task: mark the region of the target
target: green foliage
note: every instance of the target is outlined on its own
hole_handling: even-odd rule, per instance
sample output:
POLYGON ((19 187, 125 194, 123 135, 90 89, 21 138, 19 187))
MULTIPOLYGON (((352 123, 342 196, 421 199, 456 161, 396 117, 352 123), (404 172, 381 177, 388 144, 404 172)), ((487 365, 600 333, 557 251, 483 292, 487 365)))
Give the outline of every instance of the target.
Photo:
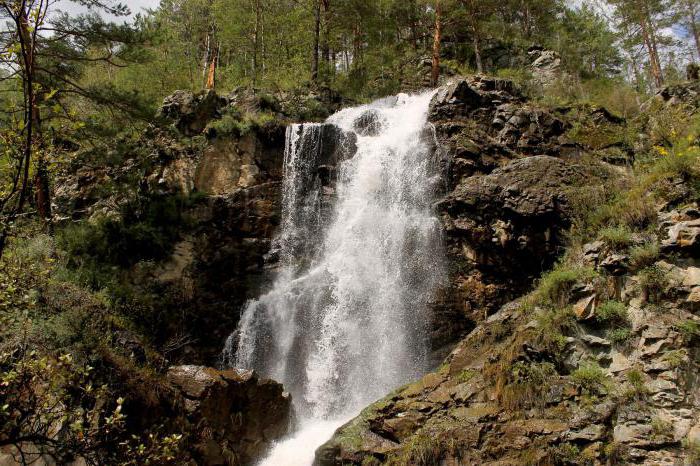
POLYGON ((616 226, 604 227, 599 234, 599 239, 601 240, 610 247, 616 250, 626 249, 633 242, 632 233, 628 227, 624 225, 620 225, 616 226))
POLYGON ((128 267, 139 261, 161 259, 170 253, 173 241, 187 224, 187 220, 183 215, 183 211, 192 201, 188 198, 180 198, 172 196, 156 198, 126 207, 122 216, 117 219, 106 218, 95 222, 84 222, 68 226, 57 233, 58 245, 68 254, 71 266, 78 267, 100 264, 107 266, 116 265, 122 267, 128 267))
POLYGON ((683 349, 678 350, 672 350, 667 352, 663 354, 663 360, 668 361, 669 365, 674 369, 679 367, 683 365, 687 360, 687 350, 683 349))
POLYGON ((690 344, 696 341, 700 338, 700 322, 690 319, 688 319, 683 321, 676 325, 676 328, 680 331, 683 336, 685 341, 690 344))
POLYGON ((419 434, 410 437, 398 454, 392 454, 386 463, 391 466, 411 465, 422 466, 432 466, 439 463, 443 452, 443 447, 442 443, 436 435, 419 434))
POLYGON ((559 464, 578 464, 581 454, 580 450, 577 446, 570 443, 563 443, 551 449, 552 455, 559 464))
POLYGON ((584 363, 571 374, 572 382, 583 390, 583 392, 591 395, 604 393, 608 382, 608 377, 598 364, 594 363, 584 363))
POLYGON ((548 362, 536 362, 516 361, 508 369, 504 377, 497 383, 497 396, 500 403, 504 408, 511 410, 528 409, 534 407, 543 407, 550 389, 552 379, 559 376, 553 364, 548 362))
POLYGON ((478 376, 478 371, 477 371, 473 369, 465 369, 460 372, 460 373, 456 375, 454 379, 459 383, 464 383, 468 382, 473 379, 477 374, 478 376))
POLYGON ((630 387, 629 391, 625 394, 626 398, 633 399, 640 399, 647 395, 649 391, 645 385, 645 380, 643 372, 636 368, 629 370, 626 374, 626 378, 628 383, 630 387))
POLYGON ((596 277, 597 274, 592 268, 575 265, 571 265, 564 263, 560 263, 554 269, 543 276, 539 282, 535 294, 537 298, 543 302, 563 306, 568 299, 568 294, 573 286, 577 283, 589 281, 596 277))
POLYGON ((686 460, 691 464, 695 464, 700 463, 700 442, 687 438, 683 440, 682 445, 686 453, 686 460))
POLYGON ((652 435, 653 438, 665 438, 673 436, 673 424, 670 422, 665 420, 658 417, 656 417, 651 421, 652 435))
POLYGON ((627 307, 625 304, 618 301, 614 301, 610 300, 603 303, 596 308, 595 316, 597 321, 603 324, 610 325, 628 325, 628 320, 627 307))
POLYGON ((621 345, 628 341, 631 338, 632 334, 631 330, 628 328, 617 328, 606 331, 606 338, 614 344, 621 345))
POLYGON ((643 245, 631 248, 629 254, 630 258, 630 262, 632 266, 639 269, 648 267, 654 264, 658 260, 660 253, 658 242, 650 242, 643 245))
POLYGON ((664 291, 668 285, 668 277, 666 272, 660 267, 656 265, 652 265, 641 270, 638 274, 640 286, 650 302, 656 302, 664 291))
POLYGON ((552 309, 545 310, 537 316, 538 333, 538 337, 543 346, 549 349, 555 353, 561 352, 564 348, 566 344, 566 335, 574 328, 576 321, 572 308, 568 307, 552 309))

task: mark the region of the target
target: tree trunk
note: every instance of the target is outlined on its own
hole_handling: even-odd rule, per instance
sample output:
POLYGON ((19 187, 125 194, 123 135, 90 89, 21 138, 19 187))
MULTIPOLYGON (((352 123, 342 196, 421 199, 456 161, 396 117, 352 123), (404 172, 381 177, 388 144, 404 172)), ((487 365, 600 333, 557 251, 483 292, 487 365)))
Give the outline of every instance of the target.
POLYGON ((321 0, 315 0, 314 11, 314 30, 313 51, 311 71, 311 77, 312 81, 317 82, 318 80, 319 63, 320 41, 320 18, 321 0))
POLYGON ((696 10, 692 0, 686 0, 685 5, 686 3, 688 20, 694 38, 696 49, 698 59, 700 60, 700 32, 696 20, 696 10))
POLYGON ((252 56, 253 68, 252 72, 253 74, 253 84, 254 88, 257 84, 258 74, 258 68, 259 40, 261 12, 260 11, 260 0, 255 0, 255 19, 253 39, 253 58, 252 56))
POLYGON ((441 4, 440 0, 435 0, 435 4, 436 8, 435 13, 435 27, 432 54, 431 84, 433 86, 437 86, 440 74, 440 58, 442 34, 441 11, 441 4))
POLYGON ((651 38, 648 24, 646 18, 643 18, 640 22, 642 37, 649 56, 652 76, 656 87, 659 88, 663 86, 663 77, 662 77, 656 49, 653 44, 651 38))
POLYGON ((212 51, 211 56, 211 62, 209 66, 208 75, 207 73, 206 89, 215 89, 216 69, 218 65, 219 51, 219 47, 215 47, 212 51))

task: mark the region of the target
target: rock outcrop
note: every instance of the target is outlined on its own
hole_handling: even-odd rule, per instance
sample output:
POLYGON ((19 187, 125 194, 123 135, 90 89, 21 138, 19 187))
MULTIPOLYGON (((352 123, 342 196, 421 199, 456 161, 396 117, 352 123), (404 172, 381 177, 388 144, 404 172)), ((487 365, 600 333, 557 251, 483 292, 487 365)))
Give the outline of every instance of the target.
POLYGON ((596 262, 604 282, 582 278, 564 294, 562 303, 574 309, 563 336, 525 299, 509 303, 474 329, 451 354, 439 370, 391 394, 366 409, 360 416, 338 430, 334 438, 318 450, 316 465, 381 464, 619 464, 665 465, 692 464, 697 441, 700 391, 694 381, 699 367, 695 357, 700 319, 695 315, 700 274, 695 266, 659 260, 650 268, 610 275, 605 271, 607 259, 617 254, 597 243, 584 246, 580 260, 600 254, 596 262), (619 306, 618 323, 610 322, 610 301, 619 306), (661 271, 651 285, 649 270, 661 271))
POLYGON ((291 399, 280 384, 270 380, 262 380, 251 371, 228 370, 222 371, 200 366, 176 366, 168 369, 167 378, 183 398, 185 415, 191 424, 194 438, 190 439, 192 454, 197 463, 209 466, 236 464, 244 465, 251 464, 264 453, 271 443, 286 434, 291 422, 291 399))
POLYGON ((456 80, 437 92, 431 105, 430 114, 441 148, 444 171, 444 196, 437 205, 444 229, 451 274, 448 289, 442 291, 434 308, 436 317, 433 335, 434 349, 445 348, 506 302, 522 294, 540 273, 551 265, 561 251, 562 235, 570 226, 572 207, 582 195, 603 184, 610 173, 601 164, 576 163, 575 146, 564 136, 570 125, 548 110, 530 105, 511 81, 482 78, 456 80))
MULTIPOLYGON (((591 149, 568 141, 566 117, 530 105, 508 84, 482 78, 455 82, 438 93, 430 109, 445 168, 445 193, 437 206, 445 231, 446 246, 451 269, 450 284, 434 307, 438 322, 433 337, 435 347, 466 333, 437 370, 373 403, 316 451, 316 466, 400 464, 435 465, 488 464, 628 464, 661 465, 696 464, 698 447, 699 392, 696 385, 700 290, 700 274, 697 269, 699 218, 696 195, 681 179, 664 191, 669 202, 661 206, 650 205, 628 215, 651 216, 659 209, 658 228, 618 239, 612 234, 569 249, 564 263, 530 295, 535 277, 552 267, 563 252, 564 237, 582 203, 594 202, 607 185, 623 176, 624 171, 579 155, 591 149)), ((595 109, 584 116, 593 128, 597 119, 614 126, 622 122, 602 109, 595 109)))

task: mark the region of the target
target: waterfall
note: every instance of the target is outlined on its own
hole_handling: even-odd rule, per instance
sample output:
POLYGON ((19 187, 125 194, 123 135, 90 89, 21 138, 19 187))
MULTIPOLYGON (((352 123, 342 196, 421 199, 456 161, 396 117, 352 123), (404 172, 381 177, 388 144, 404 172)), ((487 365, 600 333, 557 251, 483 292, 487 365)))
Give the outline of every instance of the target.
POLYGON ((433 92, 410 96, 403 94, 366 105, 342 110, 322 124, 293 125, 288 128, 284 164, 282 227, 274 246, 279 256, 279 271, 270 292, 247 304, 238 328, 229 339, 224 355, 230 365, 252 369, 283 383, 291 393, 300 426, 296 436, 278 445, 263 465, 309 465, 315 448, 327 440, 338 425, 375 400, 428 371, 430 316, 428 304, 444 276, 439 224, 432 207, 439 181, 434 132, 426 120, 433 92))

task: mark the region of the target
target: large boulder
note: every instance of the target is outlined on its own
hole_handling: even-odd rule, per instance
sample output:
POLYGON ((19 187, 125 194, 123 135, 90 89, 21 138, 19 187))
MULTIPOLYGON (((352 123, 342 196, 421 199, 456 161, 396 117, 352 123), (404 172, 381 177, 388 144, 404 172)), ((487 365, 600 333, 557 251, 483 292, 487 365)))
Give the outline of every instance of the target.
POLYGON ((183 397, 186 416, 195 427, 193 431, 198 433, 192 452, 199 464, 205 465, 252 464, 275 441, 287 433, 291 417, 291 396, 284 391, 282 385, 271 380, 260 379, 254 372, 235 369, 220 371, 208 367, 187 365, 171 367, 168 371, 167 378, 183 397))
POLYGON ((210 120, 218 116, 220 109, 227 104, 227 100, 219 96, 212 90, 203 91, 198 93, 194 93, 190 91, 178 90, 171 95, 165 98, 159 112, 159 116, 173 121, 173 123, 179 131, 188 136, 199 134, 204 130, 210 120))

